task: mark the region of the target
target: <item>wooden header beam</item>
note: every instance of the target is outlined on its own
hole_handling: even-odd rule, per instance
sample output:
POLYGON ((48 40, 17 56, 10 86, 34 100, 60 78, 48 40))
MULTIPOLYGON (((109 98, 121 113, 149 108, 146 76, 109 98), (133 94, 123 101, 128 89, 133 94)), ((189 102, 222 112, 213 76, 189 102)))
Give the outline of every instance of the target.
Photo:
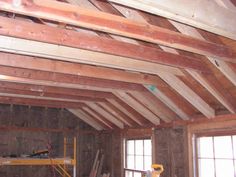
POLYGON ((106 13, 87 10, 76 6, 65 3, 49 0, 22 0, 20 4, 16 5, 15 6, 11 0, 0 0, 0 8, 1 10, 25 15, 40 18, 51 20, 82 27, 101 31, 124 36, 127 37, 146 41, 167 46, 192 52, 203 55, 212 56, 222 60, 226 60, 232 62, 236 62, 235 60, 236 52, 225 46, 212 43, 201 40, 165 29, 155 26, 137 22, 121 17, 113 15, 106 13))

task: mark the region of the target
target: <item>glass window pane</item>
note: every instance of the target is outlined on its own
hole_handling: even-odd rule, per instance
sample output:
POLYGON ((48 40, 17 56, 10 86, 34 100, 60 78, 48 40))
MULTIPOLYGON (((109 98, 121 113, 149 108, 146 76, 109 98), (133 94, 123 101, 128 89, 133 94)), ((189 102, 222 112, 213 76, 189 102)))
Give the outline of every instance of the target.
MULTIPOLYGON (((212 159, 199 159, 199 177, 215 177, 214 174, 214 160, 212 159)), ((226 177, 225 175, 224 177, 226 177)))
POLYGON ((134 156, 132 155, 128 155, 127 158, 127 168, 130 169, 134 169, 134 156))
POLYGON ((235 160, 236 158, 236 136, 233 136, 233 141, 234 155, 235 160))
POLYGON ((132 155, 134 155, 134 140, 128 140, 127 143, 127 154, 132 155))
POLYGON ((214 137, 215 154, 215 158, 233 158, 232 149, 232 145, 231 136, 221 136, 217 137, 214 137))
POLYGON ((145 171, 150 170, 151 170, 152 159, 151 156, 144 156, 144 169, 145 171))
POLYGON ((141 177, 141 173, 137 172, 134 172, 134 177, 141 177))
POLYGON ((151 155, 152 149, 152 147, 151 140, 144 140, 144 155, 151 155))
POLYGON ((234 171, 233 160, 222 160, 216 159, 216 177, 234 177, 234 171))
POLYGON ((128 171, 126 169, 125 173, 125 177, 133 177, 132 174, 134 172, 128 171))
POLYGON ((236 160, 234 160, 234 171, 235 169, 234 173, 235 171, 235 177, 236 175, 236 160))
POLYGON ((199 143, 199 145, 198 152, 199 152, 198 156, 202 158, 213 158, 213 141, 212 137, 203 137, 198 139, 199 143))
POLYGON ((143 155, 143 140, 135 140, 135 154, 138 155, 143 155))
POLYGON ((138 170, 143 170, 143 159, 144 161, 143 156, 135 156, 136 160, 135 158, 135 169, 138 170))

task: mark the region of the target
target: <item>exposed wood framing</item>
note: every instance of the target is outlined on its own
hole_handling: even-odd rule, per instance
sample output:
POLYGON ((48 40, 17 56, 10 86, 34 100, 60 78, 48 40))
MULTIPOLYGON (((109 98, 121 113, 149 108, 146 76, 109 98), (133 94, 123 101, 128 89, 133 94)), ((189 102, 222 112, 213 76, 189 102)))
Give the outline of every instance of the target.
MULTIPOLYGON (((216 89, 217 88, 212 86, 214 85, 212 84, 200 74, 196 72, 191 71, 190 73, 189 71, 189 74, 205 87, 218 101, 219 99, 219 102, 223 104, 231 113, 235 113, 235 109, 233 105, 229 102, 230 101, 226 99, 224 95, 221 95, 223 94, 218 91, 222 88, 216 89)), ((215 80, 216 82, 218 81, 216 80, 215 80)))
MULTIPOLYGON (((117 5, 113 5, 121 14, 128 18, 131 18, 132 20, 141 22, 147 24, 147 21, 137 12, 131 9, 127 10, 125 7, 117 5)), ((114 14, 115 13, 117 15, 121 15, 114 12, 113 8, 107 5, 106 4, 106 8, 104 4, 101 7, 101 2, 95 1, 92 2, 101 8, 103 9, 101 10, 106 10, 106 12, 114 14)), ((77 1, 77 5, 80 5, 87 8, 94 10, 96 10, 96 8, 87 1, 85 0, 81 0, 83 1, 77 1)), ((173 105, 174 103, 169 99, 171 101, 167 101, 169 102, 167 103, 172 102, 171 107, 168 104, 168 107, 173 108, 171 109, 175 108, 173 111, 179 110, 180 111, 176 111, 184 118, 182 119, 186 119, 187 116, 175 105, 174 107, 173 105)), ((165 48, 161 46, 164 49, 162 50, 167 50, 169 52, 173 52, 173 48, 172 50, 168 48, 165 47, 165 48)), ((136 41, 131 41, 132 43, 137 44, 139 43, 136 41)), ((164 94, 162 94, 164 98, 168 99, 164 94)), ((178 54, 178 52, 175 52, 175 54, 178 54)), ((162 102, 166 104, 167 104, 166 102, 162 102)), ((125 40, 126 39, 122 39, 120 40, 125 40)), ((119 40, 121 39, 117 39, 119 40)))
POLYGON ((87 33, 81 32, 52 27, 44 25, 31 23, 18 20, 0 17, 0 34, 24 39, 33 40, 55 44, 71 47, 100 52, 141 60, 156 63, 177 67, 184 68, 192 69, 203 72, 208 72, 207 68, 203 66, 198 58, 189 57, 182 55, 177 55, 170 53, 162 51, 156 48, 139 45, 132 44, 94 35, 88 35, 87 33), (129 48, 129 50, 125 49, 129 48))
POLYGON ((161 78, 165 81, 174 89, 187 100, 197 109, 204 115, 209 118, 215 116, 215 110, 208 104, 198 95, 193 91, 178 78, 172 75, 173 76, 165 75, 160 75, 161 78))
POLYGON ((118 113, 120 112, 115 111, 111 108, 105 103, 99 102, 101 103, 96 103, 103 108, 105 110, 110 113, 119 120, 125 124, 131 127, 135 124, 133 124, 127 119, 127 117, 122 117, 124 116, 118 113))
MULTIPOLYGON (((194 72, 195 71, 189 70, 187 68, 187 71, 190 75, 195 76, 197 75, 199 77, 194 77, 197 81, 205 87, 210 93, 214 90, 213 96, 221 103, 231 112, 234 112, 234 107, 230 102, 230 100, 226 99, 225 95, 224 95, 220 92, 221 88, 219 87, 216 88, 216 87, 205 79, 203 74, 194 72), (206 82, 203 82, 204 81, 206 82)), ((134 20, 140 21, 144 23, 148 23, 144 17, 140 15, 137 11, 130 9, 129 8, 129 13, 126 13, 127 9, 122 6, 116 5, 112 5, 116 8, 123 14, 128 18, 132 18, 134 20)), ((182 32, 184 33, 186 29, 186 34, 188 34, 190 30, 185 26, 183 24, 179 24, 175 22, 171 21, 169 22, 171 23, 177 27, 179 27, 178 29, 182 32)), ((169 48, 161 46, 160 47, 165 51, 166 51, 177 54, 179 53, 179 51, 169 48)), ((195 37, 197 37, 203 40, 205 38, 200 38, 202 37, 198 35, 195 37)), ((223 61, 218 61, 221 62, 226 63, 223 61)), ((217 61, 214 62, 217 63, 217 61)), ((174 28, 173 30, 175 30, 174 28)))
POLYGON ((157 2, 150 0, 143 1, 139 0, 109 0, 109 1, 117 3, 148 12, 157 15, 161 16, 193 26, 221 35, 231 38, 236 40, 236 28, 235 30, 236 23, 235 19, 236 13, 219 6, 215 1, 211 1, 199 0, 195 1, 181 0, 161 0, 157 2))
POLYGON ((235 52, 225 46, 216 44, 209 42, 204 41, 171 31, 154 26, 136 22, 120 17, 105 13, 92 11, 81 8, 77 6, 50 0, 23 0, 21 4, 19 5, 21 8, 15 6, 7 0, 2 0, 0 3, 0 9, 6 11, 22 14, 39 18, 43 18, 60 22, 92 29, 133 38, 143 40, 149 42, 165 45, 171 47, 189 51, 204 55, 216 57, 218 59, 226 60, 228 61, 235 62, 234 58, 236 54, 235 52))
POLYGON ((25 83, 29 83, 39 85, 51 85, 49 86, 57 85, 63 87, 75 88, 86 89, 102 91, 121 90, 137 90, 142 91, 143 89, 140 85, 131 83, 101 79, 92 78, 86 77, 82 77, 77 75, 63 74, 52 72, 48 72, 44 71, 18 68, 7 67, 3 66, 0 65, 0 80, 5 81, 14 82, 25 83))
POLYGON ((49 58, 51 59, 67 61, 88 64, 102 66, 133 71, 141 72, 145 73, 154 74, 170 72, 176 75, 182 75, 182 72, 178 70, 180 69, 162 65, 148 62, 144 61, 136 60, 124 57, 118 56, 97 52, 91 51, 75 48, 46 43, 33 41, 22 39, 6 36, 0 36, 0 51, 29 55, 33 56, 49 58))
POLYGON ((104 128, 90 117, 81 111, 82 110, 76 109, 68 109, 69 111, 75 115, 88 124, 92 127, 96 129, 97 130, 103 130, 104 128))
POLYGON ((110 121, 117 126, 122 129, 124 128, 124 124, 116 118, 111 114, 108 112, 107 112, 95 103, 90 102, 86 102, 87 105, 92 109, 102 115, 109 121, 110 121))
POLYGON ((117 108, 132 119, 134 121, 140 125, 143 125, 142 121, 141 121, 138 119, 137 118, 138 116, 131 113, 133 111, 128 110, 127 106, 122 105, 120 104, 115 100, 111 99, 107 99, 107 101, 117 108))
MULTIPOLYGON (((148 84, 160 86, 165 86, 162 80, 158 77, 153 75, 149 75, 140 73, 130 72, 121 70, 95 66, 87 65, 76 63, 72 63, 42 58, 27 56, 8 53, 0 52, 0 56, 1 58, 0 62, 0 66, 8 66, 20 68, 38 70, 66 74, 96 78, 128 82, 133 83, 144 84, 148 84), (107 77, 109 74, 109 78, 107 77), (21 61, 24 60, 24 62, 21 61)), ((12 69, 10 67, 6 70, 12 69)))
POLYGON ((160 121, 159 117, 154 114, 148 109, 138 102, 133 98, 131 96, 124 92, 114 92, 114 96, 115 95, 122 100, 128 104, 136 110, 147 119, 155 125, 157 125, 161 122, 160 121))
POLYGON ((103 116, 89 108, 90 107, 83 107, 81 108, 84 112, 85 111, 96 119, 102 122, 112 129, 117 128, 119 128, 113 124, 109 121, 106 121, 108 120, 103 117, 103 116))
POLYGON ((146 89, 150 91, 150 92, 164 103, 173 111, 182 119, 184 120, 188 120, 189 118, 189 116, 174 103, 171 99, 172 98, 169 98, 156 87, 151 85, 145 85, 146 89))
POLYGON ((151 97, 148 93, 142 92, 143 93, 132 91, 130 92, 129 92, 132 96, 145 106, 161 119, 165 122, 169 122, 176 116, 172 115, 169 111, 170 111, 169 109, 168 112, 162 104, 164 103, 160 103, 157 98, 151 95, 151 97))
POLYGON ((54 100, 49 100, 45 98, 46 99, 32 98, 26 98, 22 96, 21 97, 17 97, 17 95, 8 95, 10 96, 4 95, 2 94, 0 97, 0 103, 5 104, 11 104, 26 105, 47 107, 56 108, 73 108, 75 109, 85 105, 83 103, 73 102, 64 101, 54 100))

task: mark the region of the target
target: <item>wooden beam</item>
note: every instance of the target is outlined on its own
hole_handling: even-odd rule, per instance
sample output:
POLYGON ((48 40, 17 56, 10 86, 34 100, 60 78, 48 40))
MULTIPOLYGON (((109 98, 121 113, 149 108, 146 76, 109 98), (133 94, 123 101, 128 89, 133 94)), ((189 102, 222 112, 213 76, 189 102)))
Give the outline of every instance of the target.
POLYGON ((25 15, 51 20, 82 27, 101 31, 124 36, 137 39, 159 44, 192 52, 204 55, 217 57, 218 59, 230 61, 235 62, 234 57, 235 59, 236 53, 225 46, 212 43, 204 41, 187 36, 155 26, 145 24, 136 22, 117 16, 105 13, 92 11, 81 8, 77 6, 50 0, 22 0, 20 7, 16 7, 8 0, 0 0, 0 9, 4 11, 12 12, 25 15))
POLYGON ((233 120, 235 123, 236 114, 225 114, 223 115, 219 115, 212 117, 209 119, 207 119, 203 117, 197 119, 189 120, 186 121, 182 120, 174 121, 170 123, 164 123, 160 125, 156 126, 156 128, 170 128, 180 126, 195 125, 202 126, 200 125, 209 126, 210 123, 221 125, 223 124, 221 123, 228 122, 227 124, 231 124, 233 120))
POLYGON ((73 109, 79 108, 82 106, 84 106, 84 104, 76 102, 71 102, 55 100, 40 99, 36 98, 25 98, 21 96, 22 97, 17 97, 17 95, 9 95, 9 96, 1 94, 0 99, 0 103, 4 104, 8 104, 25 105, 38 106, 43 107, 60 108, 75 108, 73 109))
POLYGON ((167 107, 165 107, 165 105, 150 93, 148 91, 140 93, 141 92, 130 91, 129 93, 141 103, 147 107, 148 108, 161 119, 165 122, 169 122, 177 118, 176 114, 172 113, 172 111, 167 107))
POLYGON ((145 88, 148 90, 155 96, 159 99, 165 104, 180 117, 180 118, 184 120, 188 120, 189 118, 189 116, 182 110, 168 97, 161 91, 156 87, 151 85, 145 85, 145 88))
POLYGON ((209 61, 225 75, 234 85, 235 87, 236 85, 236 73, 233 69, 229 64, 229 63, 223 61, 219 61, 213 58, 209 58, 209 61))
MULTIPOLYGON (((217 58, 211 57, 207 57, 207 59, 219 69, 236 87, 236 74, 234 70, 230 67, 230 64, 224 61, 217 60, 217 58)), ((189 26, 184 25, 179 23, 177 23, 173 21, 170 22, 177 28, 177 29, 183 33, 188 35, 193 36, 200 39, 205 40, 203 36, 195 29, 189 26)))
POLYGON ((96 119, 98 118, 94 116, 82 108, 81 107, 80 111, 87 116, 91 118, 96 122, 102 126, 105 130, 111 130, 112 129, 108 124, 107 126, 106 122, 105 122, 100 119, 96 119))
POLYGON ((98 52, 91 51, 82 49, 69 47, 65 46, 39 42, 6 36, 0 35, 0 51, 33 56, 40 57, 48 58, 56 60, 60 60, 78 63, 88 64, 100 66, 126 70, 152 74, 164 73, 169 72, 176 75, 184 75, 179 69, 168 66, 158 64, 145 61, 137 60, 125 57, 119 56, 98 52))
POLYGON ((90 108, 88 107, 82 107, 81 109, 85 111, 95 118, 101 121, 112 129, 117 129, 118 127, 117 126, 113 124, 109 121, 106 119, 101 115, 90 108))
POLYGON ((236 38, 236 31, 235 29, 236 23, 234 19, 236 15, 236 13, 219 6, 213 1, 207 1, 203 0, 195 1, 190 2, 186 0, 163 0, 156 2, 149 0, 144 1, 146 2, 134 0, 108 0, 113 2, 134 8, 167 18, 189 25, 208 31, 231 38, 235 40, 236 38))
POLYGON ((107 101, 121 111, 129 117, 138 124, 141 125, 145 124, 139 119, 138 120, 138 116, 134 111, 134 109, 132 113, 132 110, 131 112, 132 108, 129 109, 128 106, 127 106, 123 104, 120 104, 116 101, 118 100, 112 99, 107 99, 107 101))
POLYGON ((13 88, 4 88, 0 86, 0 95, 3 94, 10 94, 23 95, 36 97, 41 98, 48 98, 61 100, 66 101, 72 101, 70 102, 77 101, 88 101, 101 102, 105 102, 105 99, 99 98, 95 98, 79 96, 64 94, 57 94, 53 93, 41 92, 41 93, 36 91, 22 90, 17 89, 13 88))
POLYGON ((14 91, 10 91, 10 89, 6 91, 6 89, 4 92, 3 88, 0 93, 0 96, 5 97, 10 97, 21 98, 25 99, 24 98, 36 100, 41 100, 56 101, 67 102, 72 105, 75 106, 80 107, 84 105, 80 100, 70 99, 69 99, 54 97, 38 96, 36 96, 32 94, 30 95, 29 93, 25 94, 24 93, 23 95, 24 91, 19 91, 19 90, 17 91, 13 89, 12 90, 14 91), (19 94, 15 93, 18 92, 19 92, 19 94))
POLYGON ((8 89, 23 90, 32 92, 36 92, 42 95, 44 95, 44 93, 54 94, 63 95, 68 95, 73 97, 76 98, 76 96, 83 98, 89 98, 94 99, 94 97, 96 101, 97 97, 99 99, 109 98, 111 99, 116 97, 111 93, 109 92, 102 92, 90 90, 77 89, 58 87, 50 86, 36 85, 32 84, 16 83, 4 81, 0 81, 0 88, 3 89, 5 88, 8 89))
POLYGON ((211 80, 214 79, 213 82, 210 82, 208 78, 207 80, 208 77, 205 78, 205 77, 198 73, 193 71, 192 71, 188 73, 205 87, 219 102, 232 113, 236 113, 235 110, 234 106, 230 103, 228 99, 226 99, 225 95, 224 95, 219 91, 222 89, 219 84, 218 88, 215 87, 218 82, 219 81, 212 76, 210 78, 211 80), (217 83, 215 83, 216 81, 217 83))
POLYGON ((122 129, 124 128, 124 124, 116 118, 109 113, 105 111, 105 110, 100 107, 95 103, 90 102, 86 102, 87 106, 88 106, 100 114, 104 117, 109 121, 110 121, 117 126, 122 129))
POLYGON ((0 34, 14 37, 21 38, 49 43, 71 47, 94 51, 97 52, 101 52, 119 56, 127 57, 144 61, 148 61, 152 62, 171 66, 175 67, 186 68, 195 70, 203 72, 208 72, 207 68, 203 66, 198 58, 193 58, 182 55, 177 55, 162 51, 156 48, 141 45, 137 45, 119 41, 112 39, 86 34, 88 33, 79 32, 44 25, 32 23, 19 20, 2 17, 0 17, 0 34), (129 48, 129 50, 125 49, 129 48), (149 52, 142 52, 147 51, 149 52))
POLYGON ((236 11, 236 7, 231 0, 215 0, 216 3, 221 6, 227 9, 234 11, 236 11))
POLYGON ((27 82, 28 83, 40 82, 40 81, 44 84, 46 84, 46 81, 53 82, 57 83, 55 82, 61 83, 62 87, 78 88, 85 89, 105 91, 118 90, 136 90, 143 91, 143 88, 138 84, 124 82, 108 80, 104 79, 99 79, 81 76, 68 74, 64 74, 52 72, 43 71, 28 69, 17 68, 11 67, 1 66, 0 64, 0 76, 1 74, 0 80, 23 83, 27 82))
POLYGON ((108 102, 101 102, 97 103, 99 105, 105 110, 108 112, 110 112, 112 114, 125 124, 131 127, 135 126, 136 124, 137 126, 136 122, 135 122, 124 114, 123 112, 118 109, 114 106, 112 105, 108 102))
POLYGON ((138 102, 133 98, 131 96, 124 92, 114 92, 113 94, 117 96, 117 97, 125 102, 126 102, 138 112, 142 115, 148 120, 154 124, 154 125, 158 125, 160 122, 160 121, 159 117, 158 117, 148 109, 144 106, 138 102))
POLYGON ((165 86, 164 82, 157 76, 139 73, 125 71, 121 70, 95 66, 87 65, 76 63, 72 63, 42 58, 27 56, 8 53, 0 52, 0 56, 1 58, 0 62, 0 66, 7 66, 20 68, 38 70, 43 71, 54 72, 64 74, 68 74, 72 75, 103 79, 110 80, 128 82, 130 83, 147 84, 162 86, 165 86), (109 75, 109 78, 106 76, 109 75))
POLYGON ((104 128, 99 124, 87 115, 82 112, 81 110, 77 109, 68 109, 68 110, 80 119, 84 121, 84 122, 88 124, 95 129, 99 131, 103 130, 104 128))
POLYGON ((170 85, 176 91, 181 95, 191 104, 197 109, 204 115, 209 118, 215 116, 215 110, 209 105, 198 95, 193 91, 182 81, 178 78, 172 75, 160 75, 160 77, 170 85))

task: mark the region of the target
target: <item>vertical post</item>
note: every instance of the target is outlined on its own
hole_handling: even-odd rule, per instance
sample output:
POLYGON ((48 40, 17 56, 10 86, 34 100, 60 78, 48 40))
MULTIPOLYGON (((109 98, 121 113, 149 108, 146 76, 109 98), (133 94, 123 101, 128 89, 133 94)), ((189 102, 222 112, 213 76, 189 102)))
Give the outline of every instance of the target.
POLYGON ((152 134, 151 138, 152 144, 152 164, 153 164, 157 163, 156 154, 156 139, 155 132, 155 128, 152 128, 152 134))
POLYGON ((77 141, 76 143, 76 137, 74 137, 74 160, 73 173, 73 177, 76 177, 76 163, 77 165, 76 156, 77 156, 76 153, 76 145, 77 141))
MULTIPOLYGON (((67 152, 66 154, 67 150, 67 139, 68 138, 64 137, 64 159, 66 158, 67 152)), ((66 165, 64 162, 64 168, 66 172, 66 165)), ((66 175, 64 171, 63 177, 66 177, 66 175)))

